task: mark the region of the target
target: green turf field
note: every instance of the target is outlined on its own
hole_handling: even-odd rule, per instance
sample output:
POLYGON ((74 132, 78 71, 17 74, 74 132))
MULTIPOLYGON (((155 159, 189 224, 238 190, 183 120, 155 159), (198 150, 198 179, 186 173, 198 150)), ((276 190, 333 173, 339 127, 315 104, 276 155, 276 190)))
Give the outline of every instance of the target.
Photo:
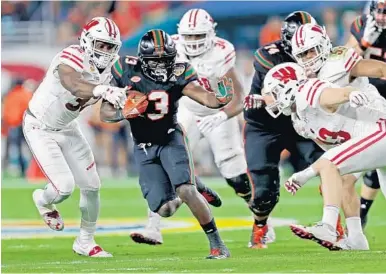
MULTIPOLYGON (((49 230, 41 220, 32 202, 31 194, 35 186, 16 179, 6 179, 2 183, 2 272, 49 272, 53 273, 68 272, 84 273, 101 272, 194 272, 290 272, 294 273, 315 272, 386 272, 386 203, 384 198, 379 195, 371 211, 368 227, 366 231, 371 249, 367 252, 331 252, 322 248, 313 242, 301 240, 292 235, 287 225, 276 228, 277 241, 264 250, 252 250, 247 248, 250 232, 251 224, 248 220, 249 212, 242 200, 235 196, 221 179, 205 179, 205 181, 220 193, 223 199, 223 207, 213 210, 223 237, 231 252, 232 257, 227 260, 210 261, 203 259, 208 253, 208 246, 204 235, 190 215, 186 206, 182 206, 177 215, 165 220, 164 241, 163 246, 150 246, 134 244, 127 235, 129 229, 143 226, 147 214, 145 200, 143 200, 135 179, 121 180, 104 180, 105 185, 101 193, 101 227, 95 240, 115 257, 102 259, 81 257, 72 252, 73 235, 80 217, 77 207, 80 192, 76 193, 59 207, 66 224, 64 232, 57 232, 52 235, 67 235, 67 237, 52 238, 49 230), (24 239, 30 237, 28 233, 35 237, 38 232, 41 238, 24 239), (18 233, 12 234, 17 229, 27 229, 18 233)), ((316 188, 317 184, 313 183, 300 191, 296 197, 292 197, 282 189, 281 201, 273 213, 274 220, 287 223, 294 219, 303 224, 308 224, 321 219, 322 202, 316 188)))

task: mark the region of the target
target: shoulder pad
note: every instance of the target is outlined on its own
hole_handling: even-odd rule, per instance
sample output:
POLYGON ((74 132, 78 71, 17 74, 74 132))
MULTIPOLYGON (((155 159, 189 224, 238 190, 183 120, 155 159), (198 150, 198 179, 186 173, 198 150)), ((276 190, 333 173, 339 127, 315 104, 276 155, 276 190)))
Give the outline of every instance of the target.
POLYGON ((351 25, 350 30, 351 34, 355 37, 358 42, 360 42, 361 39, 363 34, 363 30, 365 26, 366 22, 366 15, 360 15, 355 19, 351 25))
POLYGON ((325 81, 317 79, 318 78, 312 78, 314 79, 309 79, 303 82, 299 88, 298 92, 296 94, 296 106, 299 111, 305 110, 308 107, 317 108, 319 105, 319 98, 324 88, 328 87, 329 83, 325 81))
POLYGON ((225 75, 230 69, 234 67, 236 60, 236 53, 233 44, 226 40, 218 37, 217 36, 214 40, 214 48, 212 49, 214 53, 213 58, 217 64, 218 70, 218 76, 221 77, 225 75))
POLYGON ((84 51, 79 47, 81 46, 73 45, 62 50, 59 54, 59 59, 60 63, 62 63, 71 67, 77 71, 82 72, 84 68, 83 61, 84 63, 84 51))
POLYGON ((341 78, 345 75, 349 73, 356 63, 363 59, 357 54, 353 48, 349 48, 341 46, 333 48, 326 62, 318 74, 319 78, 327 80, 331 82, 334 82, 341 78))
POLYGON ((258 71, 265 73, 276 65, 277 61, 277 55, 280 54, 280 50, 277 44, 276 43, 272 43, 265 46, 261 47, 255 51, 254 56, 255 59, 254 64, 255 70, 258 71))

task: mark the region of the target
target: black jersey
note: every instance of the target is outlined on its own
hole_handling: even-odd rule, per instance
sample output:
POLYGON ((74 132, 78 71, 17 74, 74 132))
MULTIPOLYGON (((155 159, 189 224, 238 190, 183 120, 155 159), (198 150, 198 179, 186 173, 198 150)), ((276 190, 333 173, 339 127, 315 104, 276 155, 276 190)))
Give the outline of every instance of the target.
MULTIPOLYGON (((254 62, 255 73, 253 79, 251 89, 249 94, 260 94, 263 86, 264 79, 268 71, 275 66, 282 63, 287 62, 295 62, 291 55, 288 54, 284 49, 282 42, 280 40, 262 47, 261 47, 255 51, 254 56, 255 59, 254 62)), ((251 124, 256 126, 261 127, 268 129, 277 129, 281 127, 285 124, 285 127, 292 126, 291 120, 288 116, 281 115, 276 119, 270 116, 264 108, 258 109, 251 109, 247 111, 244 110, 244 117, 247 122, 251 124)))
MULTIPOLYGON (((373 59, 385 62, 386 60, 386 30, 384 29, 374 44, 367 48, 364 52, 364 59, 373 59)), ((360 44, 363 36, 366 25, 367 15, 362 15, 357 17, 354 21, 351 26, 351 34, 355 37, 359 44, 360 44)), ((386 79, 370 78, 370 82, 378 89, 382 96, 386 98, 386 79)))
POLYGON ((112 72, 116 86, 121 87, 130 87, 130 89, 135 90, 147 95, 147 99, 149 102, 146 112, 137 118, 129 119, 133 136, 137 143, 149 143, 160 144, 167 143, 169 139, 168 135, 173 131, 177 124, 176 114, 179 100, 183 95, 182 91, 188 83, 198 79, 193 67, 187 62, 176 63, 173 73, 167 82, 156 82, 145 76, 142 72, 140 63, 136 57, 126 56, 116 61, 113 67, 112 72))

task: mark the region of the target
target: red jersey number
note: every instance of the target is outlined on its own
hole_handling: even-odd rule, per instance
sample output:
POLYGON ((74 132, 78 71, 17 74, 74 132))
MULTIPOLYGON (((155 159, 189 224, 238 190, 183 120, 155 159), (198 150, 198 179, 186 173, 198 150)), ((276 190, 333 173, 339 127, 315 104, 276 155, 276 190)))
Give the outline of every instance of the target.
POLYGON ((332 132, 325 128, 321 128, 319 131, 319 134, 320 140, 327 144, 333 144, 333 145, 337 144, 341 144, 351 139, 351 135, 347 132, 346 131, 332 132))
POLYGON ((206 90, 210 92, 213 92, 212 88, 211 88, 209 80, 206 78, 198 78, 198 81, 201 86, 206 90))

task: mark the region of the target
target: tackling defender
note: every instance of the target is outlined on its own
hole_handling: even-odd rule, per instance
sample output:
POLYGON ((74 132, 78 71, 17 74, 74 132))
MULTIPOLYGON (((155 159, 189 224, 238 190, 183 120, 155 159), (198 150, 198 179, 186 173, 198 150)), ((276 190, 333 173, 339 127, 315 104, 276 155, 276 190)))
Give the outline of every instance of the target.
POLYGON ((215 93, 210 93, 194 83, 197 79, 197 75, 194 69, 188 62, 176 62, 177 49, 172 39, 165 31, 155 29, 147 32, 141 39, 138 46, 138 58, 129 56, 120 58, 115 64, 113 72, 115 84, 121 87, 129 87, 128 99, 123 110, 116 110, 111 103, 106 101, 102 103, 101 112, 101 119, 113 123, 127 118, 130 123, 135 145, 134 152, 140 168, 139 181, 144 198, 147 200, 150 210, 164 217, 172 216, 183 202, 185 202, 202 227, 210 242, 210 254, 207 259, 222 259, 230 256, 229 252, 218 233, 214 219, 204 198, 198 192, 195 186, 194 168, 186 136, 176 119, 177 108, 179 99, 184 95, 210 108, 221 108, 232 100, 233 94, 233 88, 232 79, 224 78, 219 82, 215 89, 215 93))
POLYGON ((254 213, 255 217, 251 238, 249 245, 252 248, 266 248, 267 219, 270 214, 278 202, 280 193, 279 171, 278 166, 280 159, 280 154, 283 149, 288 149, 291 153, 292 157, 297 160, 294 170, 301 170, 316 160, 322 154, 322 150, 313 142, 300 137, 294 130, 291 121, 288 117, 282 115, 275 119, 270 116, 264 108, 260 108, 263 103, 262 89, 263 81, 268 71, 276 65, 285 62, 295 62, 291 54, 291 38, 298 27, 306 23, 316 22, 314 18, 306 12, 301 11, 297 11, 288 15, 284 20, 281 32, 281 40, 275 42, 262 47, 255 51, 255 73, 250 93, 245 99, 244 106, 244 116, 246 123, 244 128, 245 150, 248 168, 248 173, 252 187, 252 198, 250 204, 250 208, 254 213))
MULTIPOLYGON (((372 0, 370 4, 369 14, 358 16, 351 26, 351 34, 345 47, 352 47, 361 55, 366 59, 372 59, 386 62, 386 5, 385 0, 372 0)), ((367 220, 367 215, 380 187, 378 178, 375 171, 368 171, 363 178, 364 182, 362 186, 361 195, 361 209, 360 211, 362 226, 365 227, 367 220)), ((370 78, 370 83, 376 87, 382 96, 386 98, 386 79, 370 78)))
POLYGON ((49 181, 45 189, 38 189, 33 192, 33 199, 38 210, 45 222, 51 229, 59 231, 64 229, 64 223, 55 205, 65 201, 72 193, 76 184, 80 189, 80 201, 79 205, 81 213, 80 233, 73 245, 73 250, 79 254, 92 257, 111 257, 112 255, 95 243, 94 238, 99 210, 100 197, 99 190, 101 185, 90 146, 81 132, 76 119, 84 108, 96 103, 101 98, 108 101, 117 107, 124 104, 126 96, 125 88, 112 87, 108 85, 112 77, 111 70, 112 65, 118 57, 118 52, 121 45, 119 29, 112 20, 102 17, 96 17, 84 26, 80 39, 80 44, 67 47, 54 57, 44 79, 34 94, 23 120, 23 131, 27 142, 37 162, 49 181))
MULTIPOLYGON (((242 146, 242 142, 239 125, 236 116, 242 112, 242 87, 236 76, 235 67, 236 55, 234 47, 229 41, 216 36, 215 31, 216 24, 209 13, 201 9, 192 9, 185 13, 178 25, 178 34, 172 36, 177 48, 177 60, 190 63, 198 74, 198 83, 208 92, 212 92, 216 88, 218 79, 225 77, 233 79, 235 95, 231 102, 225 107, 221 109, 211 109, 186 96, 181 98, 176 118, 186 131, 192 151, 203 137, 207 139, 214 155, 216 165, 228 184, 234 189, 236 194, 248 203, 251 197, 251 187, 246 172, 247 168, 242 146)), ((160 216, 149 211, 149 224, 144 231, 132 231, 131 236, 134 241, 141 243, 162 243, 162 236, 160 230, 160 216)))

